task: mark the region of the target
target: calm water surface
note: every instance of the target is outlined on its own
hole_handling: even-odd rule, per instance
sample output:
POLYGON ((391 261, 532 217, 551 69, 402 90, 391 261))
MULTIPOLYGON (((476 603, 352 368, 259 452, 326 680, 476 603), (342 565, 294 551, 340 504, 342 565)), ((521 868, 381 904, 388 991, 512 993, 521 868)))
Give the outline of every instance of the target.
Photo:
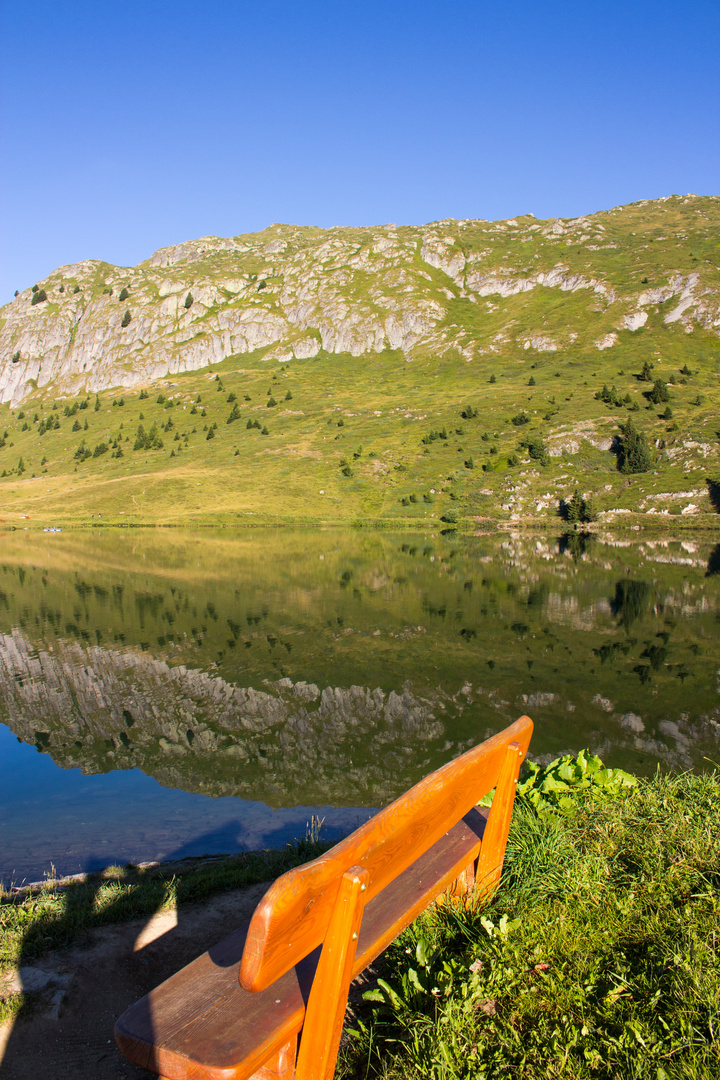
POLYGON ((565 535, 458 538, 452 533, 422 537, 369 532, 124 530, 81 534, 7 533, 0 541, 0 881, 35 880, 51 869, 64 874, 124 862, 274 846, 303 835, 312 813, 324 817, 327 836, 345 833, 429 771, 527 712, 537 724, 530 755, 542 760, 589 745, 609 763, 641 772, 706 766, 720 757, 720 546, 701 540, 647 541, 565 535))

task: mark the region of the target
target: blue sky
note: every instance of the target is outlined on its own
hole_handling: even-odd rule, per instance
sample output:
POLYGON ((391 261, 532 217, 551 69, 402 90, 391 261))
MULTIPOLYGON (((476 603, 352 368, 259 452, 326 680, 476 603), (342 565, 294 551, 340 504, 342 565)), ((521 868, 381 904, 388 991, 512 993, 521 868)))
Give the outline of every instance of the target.
POLYGON ((447 217, 571 216, 671 193, 720 194, 720 6, 719 2, 615 2, 495 0, 309 2, 225 0, 127 0, 123 3, 0 0, 0 194, 1 202, 0 303, 63 264, 93 257, 124 265, 136 263, 160 247, 202 235, 256 231, 275 221, 320 225, 416 224, 447 217))

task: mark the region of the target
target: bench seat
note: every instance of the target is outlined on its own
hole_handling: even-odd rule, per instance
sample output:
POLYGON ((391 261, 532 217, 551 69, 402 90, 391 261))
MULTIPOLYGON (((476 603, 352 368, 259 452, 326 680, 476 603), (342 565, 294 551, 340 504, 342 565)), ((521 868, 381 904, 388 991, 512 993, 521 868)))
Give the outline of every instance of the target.
MULTIPOLYGON (((293 1043, 302 1028, 306 1006, 320 952, 320 946, 265 990, 249 993, 239 983, 239 970, 248 930, 246 924, 130 1007, 116 1024, 116 1039, 121 1050, 130 1060, 171 1080, 247 1080, 251 1077, 266 1078, 283 1075, 282 1048, 293 1043), (268 1062, 278 1052, 275 1069, 268 1062)), ((365 906, 353 968, 353 977, 366 968, 424 909, 463 873, 481 841, 488 815, 488 808, 472 808, 460 821, 365 906)))

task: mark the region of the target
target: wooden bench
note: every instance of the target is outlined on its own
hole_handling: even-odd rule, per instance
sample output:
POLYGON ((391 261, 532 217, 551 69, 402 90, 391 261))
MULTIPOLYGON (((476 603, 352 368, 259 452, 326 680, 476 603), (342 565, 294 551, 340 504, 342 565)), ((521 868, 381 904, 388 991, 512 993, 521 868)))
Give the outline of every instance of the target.
POLYGON ((434 772, 318 859, 286 873, 272 884, 248 923, 130 1007, 116 1023, 115 1036, 121 1051, 135 1063, 172 1080, 330 1080, 334 1072, 350 984, 431 902, 447 891, 452 898, 475 889, 481 899, 491 895, 500 878, 519 768, 528 748, 533 724, 524 716, 507 729, 434 772), (475 805, 495 787, 491 808, 475 805))

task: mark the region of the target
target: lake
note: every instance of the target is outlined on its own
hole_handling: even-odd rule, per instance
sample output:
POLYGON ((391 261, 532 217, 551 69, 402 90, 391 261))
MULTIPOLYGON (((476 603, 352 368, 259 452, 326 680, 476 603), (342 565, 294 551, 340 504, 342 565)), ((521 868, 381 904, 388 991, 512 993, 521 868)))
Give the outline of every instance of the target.
POLYGON ((459 537, 453 530, 420 536, 367 530, 99 530, 92 532, 10 532, 0 535, 0 873, 3 884, 125 863, 279 845, 303 836, 312 814, 324 819, 324 834, 333 837, 348 831, 428 772, 528 712, 536 724, 530 756, 541 761, 588 746, 607 762, 639 773, 707 767, 720 759, 720 546, 703 539, 656 539, 566 534, 459 537))

